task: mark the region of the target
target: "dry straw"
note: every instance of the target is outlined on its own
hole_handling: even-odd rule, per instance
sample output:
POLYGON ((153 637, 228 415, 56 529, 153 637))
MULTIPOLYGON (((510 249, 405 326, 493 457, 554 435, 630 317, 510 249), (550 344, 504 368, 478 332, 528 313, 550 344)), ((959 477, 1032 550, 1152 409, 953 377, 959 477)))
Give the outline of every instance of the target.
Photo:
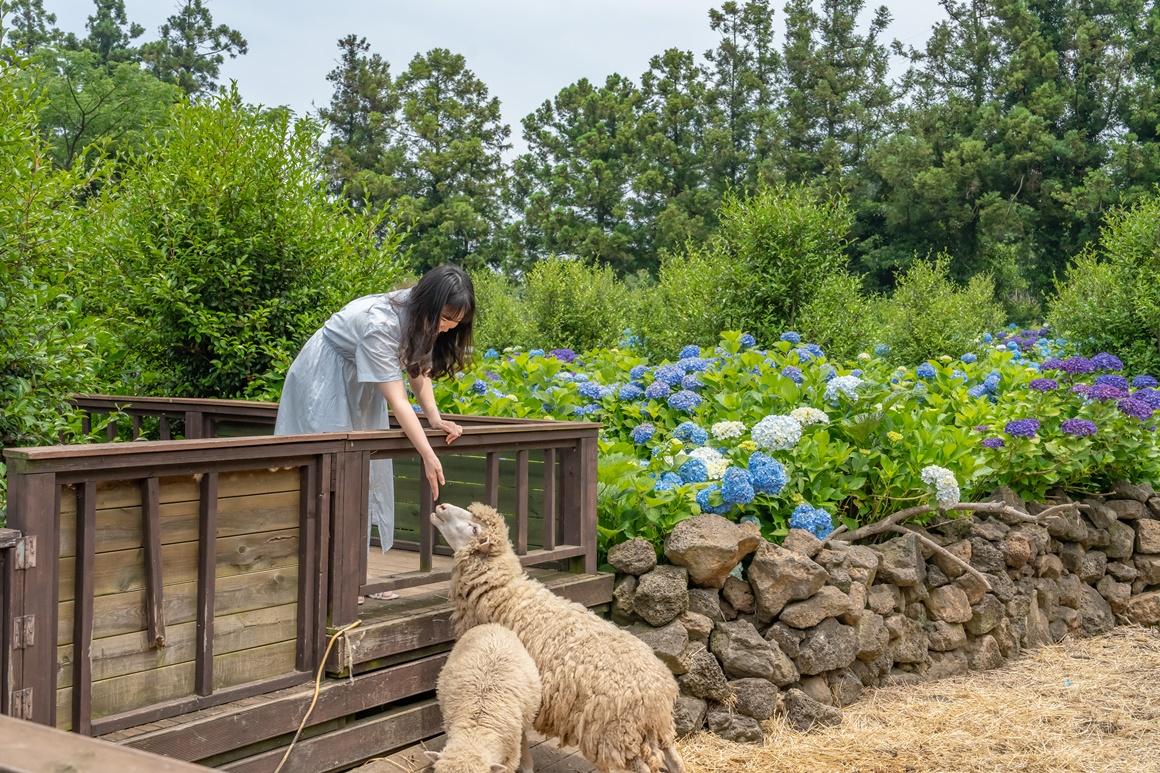
POLYGON ((803 735, 775 720, 767 724, 763 747, 731 743, 702 732, 680 744, 690 773, 757 773, 841 771, 845 773, 961 773, 1011 771, 1066 773, 1160 773, 1160 630, 1124 626, 1097 638, 1072 640, 1036 650, 996 670, 913 686, 875 690, 845 709, 842 725, 803 735))

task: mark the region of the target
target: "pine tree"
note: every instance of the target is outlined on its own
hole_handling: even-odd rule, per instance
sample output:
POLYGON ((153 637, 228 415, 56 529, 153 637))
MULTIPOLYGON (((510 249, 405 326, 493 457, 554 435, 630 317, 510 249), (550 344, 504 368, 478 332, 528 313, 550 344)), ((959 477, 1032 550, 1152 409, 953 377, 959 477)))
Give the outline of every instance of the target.
POLYGON ((211 12, 203 0, 185 0, 178 9, 159 29, 160 39, 141 46, 141 56, 153 73, 161 80, 178 85, 187 95, 194 96, 211 93, 216 88, 221 66, 227 56, 234 58, 247 52, 247 42, 240 32, 224 24, 214 25, 211 12))

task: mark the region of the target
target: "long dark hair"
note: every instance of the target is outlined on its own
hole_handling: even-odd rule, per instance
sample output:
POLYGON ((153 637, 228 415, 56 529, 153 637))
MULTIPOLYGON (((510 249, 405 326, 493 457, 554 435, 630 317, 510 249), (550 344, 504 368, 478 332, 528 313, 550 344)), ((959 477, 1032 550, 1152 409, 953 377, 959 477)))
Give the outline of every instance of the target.
POLYGON ((468 351, 471 347, 475 302, 473 285, 467 273, 457 266, 449 264, 430 269, 411 289, 405 304, 403 338, 400 348, 400 359, 409 376, 414 377, 421 375, 437 378, 464 370, 468 351), (463 317, 456 327, 444 333, 439 334, 439 323, 445 308, 463 317))

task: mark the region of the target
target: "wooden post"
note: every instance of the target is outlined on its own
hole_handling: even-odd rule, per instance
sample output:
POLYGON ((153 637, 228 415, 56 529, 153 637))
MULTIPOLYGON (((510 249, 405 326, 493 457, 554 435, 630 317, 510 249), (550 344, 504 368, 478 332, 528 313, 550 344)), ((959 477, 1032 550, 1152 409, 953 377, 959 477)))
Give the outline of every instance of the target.
POLYGON ((485 484, 485 498, 488 505, 494 508, 498 508, 499 492, 499 454, 496 452, 487 452, 486 457, 485 484))
POLYGON ((58 487, 53 473, 20 473, 11 464, 8 468, 9 486, 8 526, 23 533, 22 542, 16 550, 14 571, 22 577, 14 582, 22 587, 23 615, 25 619, 24 644, 18 658, 13 658, 9 684, 0 687, 10 690, 9 701, 20 700, 23 718, 49 725, 56 725, 57 624, 59 543, 58 511, 58 487))
POLYGON ((203 437, 203 415, 201 411, 190 410, 185 412, 184 416, 185 430, 185 439, 199 439, 203 437))
POLYGON ((198 695, 207 696, 213 692, 214 603, 216 588, 216 533, 218 489, 218 474, 214 472, 202 473, 200 488, 198 564, 197 609, 197 631, 195 677, 195 690, 198 695))
POLYGON ((161 540, 159 479, 155 476, 141 480, 142 517, 144 544, 147 625, 150 646, 157 648, 164 646, 166 635, 164 617, 161 540))
POLYGON ((556 448, 544 449, 543 462, 543 491, 544 495, 543 510, 543 535, 542 546, 544 550, 553 550, 556 545, 557 495, 557 459, 556 448))
POLYGON ((315 616, 318 611, 315 607, 314 587, 316 576, 312 569, 318 545, 317 526, 319 505, 320 471, 318 463, 314 462, 299 468, 300 494, 299 517, 299 563, 298 580, 296 670, 311 670, 314 665, 313 639, 315 630, 315 616))
POLYGON ((516 455, 516 535, 515 546, 517 555, 523 555, 527 553, 528 540, 529 488, 528 449, 519 449, 516 455))
POLYGON ((330 546, 329 603, 330 622, 331 627, 340 627, 354 621, 357 616, 357 597, 364 578, 359 576, 360 563, 357 550, 366 550, 366 533, 363 515, 367 508, 365 489, 361 483, 366 470, 357 469, 362 465, 365 453, 346 450, 334 455, 334 492, 331 520, 332 525, 330 546))
POLYGON ((432 489, 427 479, 425 465, 420 459, 419 474, 419 502, 418 525, 420 548, 420 559, 419 572, 430 572, 433 564, 434 534, 434 527, 430 520, 430 516, 434 508, 434 501, 432 489))
POLYGON ((595 430, 590 437, 583 438, 580 442, 579 453, 579 461, 581 480, 579 487, 580 501, 580 524, 581 544, 586 548, 583 560, 583 570, 587 573, 595 573, 597 569, 597 478, 598 446, 595 430))
POLYGON ((71 717, 73 731, 85 735, 91 735, 91 697, 92 691, 91 648, 94 608, 94 599, 92 569, 95 558, 96 502, 96 482, 86 481, 77 487, 76 524, 73 653, 73 681, 71 717))

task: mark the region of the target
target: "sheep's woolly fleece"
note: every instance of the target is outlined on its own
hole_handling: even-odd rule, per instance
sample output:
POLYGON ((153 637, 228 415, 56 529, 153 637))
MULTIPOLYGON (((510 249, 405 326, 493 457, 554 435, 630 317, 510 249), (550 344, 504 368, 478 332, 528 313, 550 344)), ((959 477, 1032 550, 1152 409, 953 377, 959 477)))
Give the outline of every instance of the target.
POLYGON ((643 642, 577 604, 560 597, 525 574, 510 545, 505 521, 493 508, 476 503, 467 508, 484 530, 481 536, 456 552, 450 592, 454 603, 453 621, 457 633, 487 622, 501 623, 516 632, 539 668, 543 687, 543 701, 534 727, 543 734, 559 738, 564 745, 574 746, 601 771, 665 771, 665 749, 671 749, 679 772, 673 712, 678 690, 674 677, 643 642))
POLYGON ((435 773, 478 773, 497 763, 510 771, 516 770, 520 762, 524 732, 532 726, 541 701, 541 683, 537 668, 516 635, 502 626, 490 624, 474 627, 459 638, 438 678, 437 695, 448 739, 434 767, 435 773))

